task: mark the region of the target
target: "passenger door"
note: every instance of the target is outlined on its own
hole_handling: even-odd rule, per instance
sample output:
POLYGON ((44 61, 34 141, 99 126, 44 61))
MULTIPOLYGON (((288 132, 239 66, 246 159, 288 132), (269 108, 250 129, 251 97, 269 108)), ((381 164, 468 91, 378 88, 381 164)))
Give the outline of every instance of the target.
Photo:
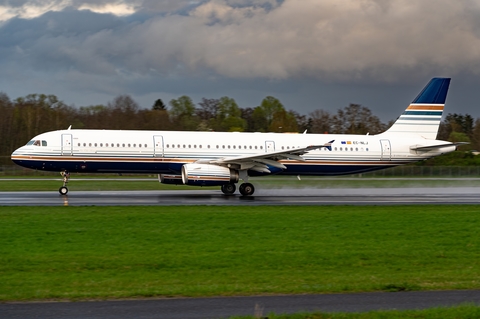
POLYGON ((61 144, 62 146, 61 151, 61 155, 70 156, 72 155, 73 151, 73 149, 72 134, 62 134, 61 137, 61 144))
POLYGON ((154 157, 163 157, 164 155, 163 136, 157 135, 155 135, 154 138, 154 157))
POLYGON ((389 140, 381 139, 383 140, 380 140, 382 150, 381 153, 381 160, 386 160, 390 161, 391 159, 391 145, 389 140))

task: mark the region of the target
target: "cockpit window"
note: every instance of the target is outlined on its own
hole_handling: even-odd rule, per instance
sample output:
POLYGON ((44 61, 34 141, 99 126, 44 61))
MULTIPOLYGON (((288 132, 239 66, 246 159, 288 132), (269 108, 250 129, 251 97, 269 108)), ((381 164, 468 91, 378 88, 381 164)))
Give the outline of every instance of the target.
POLYGON ((32 140, 28 142, 27 145, 42 146, 47 146, 47 141, 43 140, 32 140))

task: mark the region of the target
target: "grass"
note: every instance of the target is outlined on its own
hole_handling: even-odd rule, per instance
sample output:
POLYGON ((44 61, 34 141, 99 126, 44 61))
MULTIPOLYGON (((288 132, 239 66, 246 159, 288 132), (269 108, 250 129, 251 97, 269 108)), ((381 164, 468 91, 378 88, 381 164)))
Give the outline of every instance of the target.
MULTIPOLYGON (((472 305, 466 304, 453 307, 443 307, 421 310, 395 310, 373 311, 361 313, 324 313, 320 312, 310 313, 286 314, 281 315, 271 314, 263 318, 274 319, 403 319, 407 318, 420 319, 436 319, 440 318, 444 319, 473 318, 480 318, 480 307, 477 305, 472 305)), ((229 319, 253 319, 262 318, 261 314, 260 316, 250 316, 232 317, 229 319)))
POLYGON ((480 287, 480 206, 451 206, 291 207, 207 207, 0 207, 0 300, 89 299, 167 296, 217 296, 271 294, 452 289, 471 289, 480 287))

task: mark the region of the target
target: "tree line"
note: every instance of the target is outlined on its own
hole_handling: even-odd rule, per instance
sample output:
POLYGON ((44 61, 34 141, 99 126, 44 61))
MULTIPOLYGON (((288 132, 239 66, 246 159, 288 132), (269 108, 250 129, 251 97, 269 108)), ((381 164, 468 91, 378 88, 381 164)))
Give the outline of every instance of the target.
MULTIPOLYGON (((128 95, 119 95, 106 105, 101 104, 81 107, 70 106, 61 101, 54 95, 32 94, 12 100, 4 93, 0 93, 0 156, 9 156, 14 150, 27 142, 36 135, 48 131, 64 129, 71 125, 76 129, 113 129, 215 131, 276 132, 299 132, 341 134, 375 134, 385 131, 395 120, 383 124, 367 107, 357 104, 351 104, 338 110, 333 114, 325 110, 318 109, 306 115, 287 109, 276 97, 266 96, 257 107, 240 108, 233 98, 223 97, 216 99, 203 98, 197 105, 188 95, 170 100, 167 107, 161 99, 156 100, 150 108, 142 108, 128 95)), ((475 120, 468 114, 448 114, 442 123, 438 138, 453 141, 466 141, 471 143, 470 149, 480 149, 480 119, 475 120)))

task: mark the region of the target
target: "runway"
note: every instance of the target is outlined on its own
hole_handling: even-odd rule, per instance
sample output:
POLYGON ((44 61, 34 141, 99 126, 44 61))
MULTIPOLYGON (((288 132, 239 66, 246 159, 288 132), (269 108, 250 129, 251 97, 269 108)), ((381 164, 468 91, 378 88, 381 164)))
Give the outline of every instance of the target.
POLYGON ((71 190, 67 196, 60 196, 57 191, 40 192, 0 192, 0 206, 68 206, 151 205, 163 206, 178 205, 318 205, 399 205, 422 204, 480 204, 480 187, 457 187, 447 188, 414 187, 410 188, 342 188, 326 189, 304 188, 260 189, 252 196, 247 197, 238 195, 228 196, 222 194, 220 190, 201 190, 123 191, 77 191, 71 190))
POLYGON ((0 311, 2 319, 38 318, 61 319, 109 319, 126 318, 149 319, 159 318, 166 319, 206 319, 227 318, 234 315, 254 315, 259 318, 265 317, 272 312, 279 314, 284 313, 294 313, 302 311, 345 312, 361 312, 373 310, 389 310, 422 309, 434 307, 459 305, 463 303, 480 304, 480 289, 470 291, 451 291, 376 293, 307 295, 279 296, 225 297, 213 298, 182 298, 139 300, 98 301, 82 302, 70 302, 16 303, 0 304, 0 311))

